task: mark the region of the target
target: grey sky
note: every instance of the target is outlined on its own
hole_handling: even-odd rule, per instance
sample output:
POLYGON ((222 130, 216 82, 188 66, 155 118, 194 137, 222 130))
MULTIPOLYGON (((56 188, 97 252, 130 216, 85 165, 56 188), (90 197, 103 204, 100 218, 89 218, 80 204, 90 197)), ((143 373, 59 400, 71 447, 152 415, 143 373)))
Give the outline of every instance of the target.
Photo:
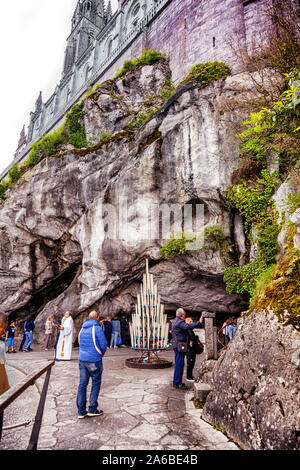
MULTIPOLYGON (((43 91, 43 101, 47 100, 55 90, 55 86, 60 81, 67 38, 70 33, 72 16, 78 0, 14 0, 13 7, 11 2, 1 2, 1 25, 0 29, 1 61, 0 86, 2 91, 1 102, 1 140, 0 171, 4 170, 12 161, 22 127, 25 123, 27 132, 30 112, 34 110, 36 100, 40 91, 43 91)), ((117 6, 117 0, 112 0, 113 11, 117 6)))

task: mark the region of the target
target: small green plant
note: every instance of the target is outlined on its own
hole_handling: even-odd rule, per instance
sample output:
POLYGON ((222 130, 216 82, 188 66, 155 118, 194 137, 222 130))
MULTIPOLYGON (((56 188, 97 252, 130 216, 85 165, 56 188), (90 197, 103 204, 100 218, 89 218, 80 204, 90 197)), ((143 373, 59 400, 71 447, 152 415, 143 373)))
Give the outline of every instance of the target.
POLYGON ((25 165, 32 168, 39 163, 44 156, 49 156, 54 155, 57 151, 59 146, 63 143, 65 138, 64 135, 64 124, 58 129, 51 133, 44 136, 38 141, 32 144, 30 153, 26 161, 25 160, 25 165))
POLYGON ((100 141, 106 139, 112 135, 110 130, 105 130, 101 132, 100 137, 100 141))
POLYGON ((6 180, 2 180, 0 183, 0 198, 3 200, 7 199, 7 195, 6 197, 5 194, 7 190, 9 187, 9 182, 6 180))
POLYGON ((300 193, 296 193, 294 194, 290 194, 288 198, 288 202, 286 204, 289 214, 291 214, 300 208, 300 193))
POLYGON ((180 82, 178 86, 190 82, 198 83, 200 87, 203 88, 209 85, 213 81, 221 78, 225 78, 232 73, 229 66, 222 62, 214 61, 216 62, 211 62, 201 63, 194 66, 190 69, 184 79, 180 82))
POLYGON ((151 105, 151 107, 147 108, 145 108, 141 111, 137 113, 132 115, 128 123, 127 122, 127 126, 130 130, 134 130, 138 129, 149 120, 152 115, 159 109, 151 105))
POLYGON ((162 87, 161 97, 163 101, 165 101, 171 97, 173 95, 176 88, 170 76, 169 76, 165 82, 163 88, 162 87))
POLYGON ((215 225, 211 225, 213 226, 206 227, 204 230, 204 249, 207 248, 211 249, 214 251, 225 248, 226 242, 226 240, 222 230, 220 226, 215 225))
POLYGON ((160 52, 153 49, 147 49, 149 50, 144 50, 144 51, 141 56, 136 58, 133 60, 126 60, 123 65, 121 69, 118 69, 115 75, 115 78, 120 78, 124 76, 128 72, 135 69, 136 68, 140 65, 151 65, 156 62, 164 58, 165 58, 164 54, 160 52))
POLYGON ((67 115, 65 124, 68 140, 75 148, 82 148, 87 146, 87 143, 85 135, 85 131, 84 126, 80 123, 80 119, 82 115, 83 111, 84 103, 82 102, 79 104, 75 104, 67 115))
POLYGON ((256 283, 254 290, 250 299, 250 308, 252 308, 258 300, 260 298, 263 296, 267 286, 269 285, 271 281, 276 268, 276 264, 271 264, 264 269, 258 277, 256 283))
POLYGON ((294 72, 286 75, 288 89, 281 94, 280 99, 273 103, 273 106, 269 108, 264 107, 260 111, 250 114, 250 118, 242 123, 245 129, 243 132, 237 135, 241 142, 240 148, 242 158, 257 161, 262 165, 266 167, 267 159, 272 157, 278 160, 280 164, 281 172, 284 173, 299 160, 300 115, 299 109, 300 99, 300 72, 294 72))
POLYGON ((17 164, 14 164, 10 169, 8 172, 9 184, 11 185, 16 183, 19 179, 21 175, 21 173, 19 169, 17 164))
POLYGON ((213 426, 215 430, 220 432, 224 434, 227 438, 227 434, 226 430, 222 429, 220 426, 220 425, 219 421, 216 421, 216 424, 213 426))
POLYGON ((181 235, 176 237, 173 234, 170 239, 160 250, 162 256, 167 259, 175 255, 186 255, 188 251, 188 244, 196 240, 196 236, 183 233, 182 233, 178 235, 181 235))
POLYGON ((258 257, 258 258, 247 264, 241 267, 237 266, 230 266, 225 269, 224 276, 224 280, 226 287, 227 292, 231 293, 235 293, 243 295, 247 295, 249 298, 253 295, 256 285, 257 279, 266 268, 266 262, 262 257, 258 257))

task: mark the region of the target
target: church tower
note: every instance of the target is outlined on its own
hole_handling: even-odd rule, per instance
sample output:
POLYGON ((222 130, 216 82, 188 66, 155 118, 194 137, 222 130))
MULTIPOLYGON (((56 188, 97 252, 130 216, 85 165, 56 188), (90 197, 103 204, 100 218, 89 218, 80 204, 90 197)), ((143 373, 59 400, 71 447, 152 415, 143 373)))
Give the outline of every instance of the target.
POLYGON ((90 45, 96 36, 105 26, 111 17, 112 16, 110 2, 106 11, 104 0, 79 0, 72 18, 71 33, 67 41, 67 47, 65 53, 65 60, 64 64, 63 75, 68 74, 71 70, 75 61, 81 56, 90 45))

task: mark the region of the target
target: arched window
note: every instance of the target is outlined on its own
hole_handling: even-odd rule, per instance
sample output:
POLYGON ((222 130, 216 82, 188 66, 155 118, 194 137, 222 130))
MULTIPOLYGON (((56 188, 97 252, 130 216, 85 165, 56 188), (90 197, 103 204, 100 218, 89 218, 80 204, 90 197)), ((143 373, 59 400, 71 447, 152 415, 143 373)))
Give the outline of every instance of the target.
POLYGON ((108 57, 110 56, 112 51, 113 41, 111 38, 108 43, 107 56, 108 57))

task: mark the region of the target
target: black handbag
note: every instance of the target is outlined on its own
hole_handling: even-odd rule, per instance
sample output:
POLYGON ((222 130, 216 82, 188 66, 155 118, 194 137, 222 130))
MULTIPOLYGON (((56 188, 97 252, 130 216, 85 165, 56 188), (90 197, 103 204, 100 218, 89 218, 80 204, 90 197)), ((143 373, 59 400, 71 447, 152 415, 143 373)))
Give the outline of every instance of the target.
POLYGON ((196 354, 200 354, 202 353, 204 349, 204 345, 203 344, 200 340, 201 339, 197 338, 197 341, 195 345, 196 354))
POLYGON ((186 354, 188 350, 188 337, 186 341, 187 342, 178 342, 175 332, 174 331, 175 340, 176 338, 178 352, 186 354))

